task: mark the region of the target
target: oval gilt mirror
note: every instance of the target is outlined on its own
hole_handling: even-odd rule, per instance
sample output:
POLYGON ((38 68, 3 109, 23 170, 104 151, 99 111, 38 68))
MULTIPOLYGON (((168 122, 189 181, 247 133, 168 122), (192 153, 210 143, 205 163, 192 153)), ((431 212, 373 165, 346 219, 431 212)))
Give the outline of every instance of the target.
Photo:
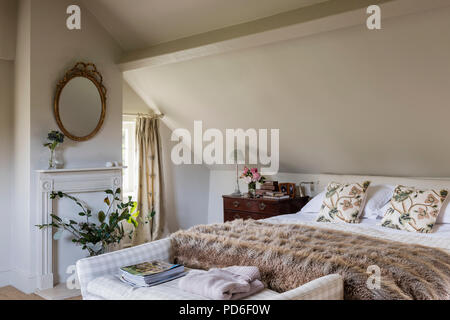
POLYGON ((101 75, 97 70, 95 65, 91 63, 85 63, 79 62, 72 69, 67 72, 65 76, 59 83, 57 87, 54 104, 54 112, 57 123, 62 132, 69 138, 75 141, 85 141, 90 139, 96 135, 103 125, 106 109, 106 89, 103 85, 103 79, 101 75))

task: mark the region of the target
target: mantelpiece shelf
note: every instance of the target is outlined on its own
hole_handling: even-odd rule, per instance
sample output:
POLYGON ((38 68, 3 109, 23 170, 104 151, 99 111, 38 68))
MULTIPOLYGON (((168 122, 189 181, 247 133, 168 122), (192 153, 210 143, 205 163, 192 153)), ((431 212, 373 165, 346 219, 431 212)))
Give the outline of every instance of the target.
POLYGON ((121 169, 125 169, 128 167, 124 166, 119 166, 115 167, 108 167, 88 168, 77 168, 57 169, 48 169, 36 170, 36 172, 41 173, 59 173, 74 172, 78 172, 97 171, 108 171, 121 169))

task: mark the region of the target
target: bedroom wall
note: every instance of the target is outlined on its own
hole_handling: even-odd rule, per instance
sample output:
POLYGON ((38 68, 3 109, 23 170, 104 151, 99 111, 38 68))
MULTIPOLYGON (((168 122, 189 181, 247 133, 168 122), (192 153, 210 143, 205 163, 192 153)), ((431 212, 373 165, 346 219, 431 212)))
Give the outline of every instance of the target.
POLYGON ((94 62, 104 79, 104 83, 107 89, 107 109, 105 123, 98 135, 88 141, 80 143, 67 140, 64 146, 64 155, 66 167, 93 165, 103 166, 107 160, 121 160, 121 133, 122 85, 122 74, 115 64, 121 55, 122 51, 115 41, 101 26, 93 16, 76 1, 60 0, 41 0, 33 3, 32 12, 32 43, 31 64, 32 98, 33 104, 31 114, 33 121, 31 130, 32 164, 32 170, 47 166, 48 151, 41 147, 41 143, 50 129, 58 129, 53 114, 53 99, 57 82, 63 77, 66 71, 74 66, 77 61, 94 62), (68 30, 65 25, 67 7, 72 4, 79 4, 82 8, 82 20, 81 30, 68 30), (98 152, 100 145, 102 152, 98 152))
POLYGON ((30 62, 31 46, 30 42, 31 34, 31 0, 18 0, 16 55, 14 74, 15 79, 14 92, 14 166, 13 189, 12 199, 15 206, 14 211, 10 218, 9 223, 10 229, 15 231, 11 233, 11 242, 14 246, 10 247, 11 263, 11 272, 10 283, 19 288, 27 288, 32 280, 32 276, 28 269, 30 267, 31 241, 29 217, 30 217, 30 92, 31 88, 30 77, 30 62))
POLYGON ((0 0, 0 59, 7 60, 15 60, 16 40, 16 28, 17 0, 0 0))
POLYGON ((97 21, 82 5, 82 30, 68 30, 65 23, 67 18, 66 10, 68 6, 80 2, 61 0, 43 0, 37 1, 21 0, 19 11, 19 35, 16 71, 18 85, 16 89, 16 110, 15 114, 16 148, 15 160, 18 164, 16 172, 17 179, 15 197, 14 201, 21 204, 15 215, 12 227, 15 231, 12 240, 15 245, 12 267, 14 276, 11 283, 24 292, 32 292, 36 287, 35 269, 36 251, 34 238, 36 234, 35 221, 36 199, 36 170, 46 168, 48 152, 42 145, 49 130, 57 129, 52 110, 53 98, 56 84, 77 61, 94 62, 102 74, 108 91, 105 123, 98 135, 86 142, 77 143, 66 140, 63 153, 66 167, 85 167, 104 166, 105 162, 113 160, 121 161, 122 77, 116 63, 122 52, 120 48, 107 32, 99 25, 97 21))
POLYGON ((0 287, 8 283, 8 272, 10 269, 10 238, 11 232, 9 223, 12 210, 12 200, 11 202, 12 191, 13 151, 14 147, 13 142, 13 127, 12 123, 14 103, 14 62, 0 59, 0 138, 0 178, 0 201, 2 208, 0 212, 0 287))
POLYGON ((280 172, 292 172, 388 175, 401 176, 428 176, 437 177, 450 176, 450 151, 448 140, 448 127, 450 94, 448 76, 450 68, 450 7, 383 20, 381 31, 368 31, 363 15, 360 25, 260 47, 127 72, 127 78, 165 113, 177 127, 190 128, 194 120, 203 120, 203 128, 280 128, 280 172))
POLYGON ((13 162, 14 144, 13 140, 14 134, 13 118, 14 106, 14 65, 16 45, 17 3, 15 0, 0 0, 0 116, 0 151, 0 184, 0 202, 3 208, 0 212, 0 246, 0 287, 9 283, 11 260, 10 248, 11 246, 11 225, 9 222, 12 217, 12 204, 11 197, 13 193, 12 187, 13 181, 13 172, 14 166, 13 162))
POLYGON ((126 113, 134 114, 138 113, 149 114, 153 114, 153 112, 147 105, 134 91, 129 85, 126 81, 123 81, 123 112, 126 113))
MULTIPOLYGON (((162 191, 162 212, 165 217, 165 232, 168 233, 174 232, 180 229, 185 229, 198 224, 204 224, 208 222, 208 210, 210 170, 205 166, 200 165, 190 166, 175 166, 171 160, 171 151, 175 143, 171 141, 171 131, 163 119, 160 122, 160 131, 162 147, 163 186, 162 191)), ((153 112, 148 106, 124 80, 123 109, 123 113, 137 113, 152 114, 153 112)))
POLYGON ((171 141, 171 136, 172 132, 162 120, 160 129, 162 144, 162 158, 164 174, 163 179, 164 183, 163 202, 163 209, 165 214, 167 230, 169 232, 174 232, 180 229, 186 229, 195 225, 208 223, 208 209, 210 178, 210 171, 208 167, 201 165, 174 165, 171 159, 171 150, 176 143, 171 141))

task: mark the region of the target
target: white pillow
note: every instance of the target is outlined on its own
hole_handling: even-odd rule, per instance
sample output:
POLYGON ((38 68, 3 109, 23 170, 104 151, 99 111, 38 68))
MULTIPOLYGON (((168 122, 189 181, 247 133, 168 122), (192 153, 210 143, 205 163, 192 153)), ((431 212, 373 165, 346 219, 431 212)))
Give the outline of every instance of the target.
POLYGON ((319 212, 324 200, 326 192, 326 190, 325 190, 314 197, 301 209, 300 213, 317 213, 319 212))
POLYGON ((437 218, 436 223, 437 224, 450 224, 450 207, 449 203, 450 201, 450 197, 447 197, 441 209, 440 213, 437 218))
POLYGON ((393 185, 388 185, 385 184, 381 185, 370 185, 367 191, 367 201, 363 213, 362 218, 373 219, 382 218, 385 212, 382 211, 382 208, 389 202, 392 197, 395 186, 393 185))

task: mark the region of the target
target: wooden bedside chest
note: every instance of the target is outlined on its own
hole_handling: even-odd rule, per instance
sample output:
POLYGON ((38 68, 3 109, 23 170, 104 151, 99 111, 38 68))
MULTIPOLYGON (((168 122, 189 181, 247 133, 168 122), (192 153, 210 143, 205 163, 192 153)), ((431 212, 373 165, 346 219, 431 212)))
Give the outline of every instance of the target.
POLYGON ((304 197, 300 198, 276 200, 259 198, 251 198, 235 197, 227 195, 223 196, 224 218, 224 222, 231 221, 237 219, 252 219, 257 220, 285 214, 290 214, 297 213, 309 201, 309 197, 304 197))

